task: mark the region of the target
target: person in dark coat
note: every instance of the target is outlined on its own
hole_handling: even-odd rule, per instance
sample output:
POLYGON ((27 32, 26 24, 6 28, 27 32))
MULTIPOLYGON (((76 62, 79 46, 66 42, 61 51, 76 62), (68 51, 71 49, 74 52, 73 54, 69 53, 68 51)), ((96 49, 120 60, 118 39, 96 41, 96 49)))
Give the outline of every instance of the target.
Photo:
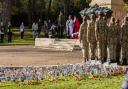
POLYGON ((8 43, 11 42, 12 42, 12 35, 11 24, 12 23, 8 22, 7 35, 8 33, 8 43))
POLYGON ((5 31, 5 27, 3 23, 4 22, 1 22, 0 29, 0 34, 1 40, 0 38, 0 43, 4 43, 4 37, 5 31))
POLYGON ((64 38, 64 29, 65 23, 65 19, 62 12, 61 11, 58 17, 58 31, 57 29, 58 38, 64 38))
POLYGON ((38 38, 40 36, 41 30, 41 25, 42 27, 41 22, 41 20, 39 18, 38 24, 38 28, 37 32, 38 38))

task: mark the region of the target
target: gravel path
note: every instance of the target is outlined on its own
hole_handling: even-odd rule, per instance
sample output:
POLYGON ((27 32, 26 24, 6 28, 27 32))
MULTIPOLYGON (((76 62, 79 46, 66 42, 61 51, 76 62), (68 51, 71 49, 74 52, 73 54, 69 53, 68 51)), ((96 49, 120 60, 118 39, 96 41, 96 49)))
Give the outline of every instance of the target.
POLYGON ((68 52, 64 51, 59 51, 47 50, 36 48, 33 46, 0 46, 0 66, 35 66, 48 65, 65 64, 76 63, 80 63, 82 58, 81 51, 68 52))

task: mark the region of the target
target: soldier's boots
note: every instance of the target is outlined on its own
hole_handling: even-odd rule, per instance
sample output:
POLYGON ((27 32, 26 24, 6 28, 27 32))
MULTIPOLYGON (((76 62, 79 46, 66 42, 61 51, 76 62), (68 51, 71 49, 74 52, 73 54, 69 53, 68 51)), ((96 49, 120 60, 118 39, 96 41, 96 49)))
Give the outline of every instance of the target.
POLYGON ((84 63, 86 63, 88 60, 88 58, 83 58, 82 61, 84 63))
POLYGON ((111 59, 109 63, 117 63, 116 59, 111 59))
POLYGON ((116 59, 117 60, 117 64, 120 65, 121 64, 118 56, 116 59))
POLYGON ((121 61, 121 65, 128 65, 128 62, 126 58, 121 61))
POLYGON ((104 59, 98 59, 102 61, 101 62, 103 65, 105 62, 109 62, 107 60, 107 58, 102 58, 104 59))
POLYGON ((106 61, 107 63, 107 58, 103 58, 102 60, 101 58, 101 62, 103 65, 106 61))
POLYGON ((95 60, 95 58, 91 58, 91 60, 95 60))
POLYGON ((104 64, 105 63, 104 59, 101 59, 101 63, 104 64))

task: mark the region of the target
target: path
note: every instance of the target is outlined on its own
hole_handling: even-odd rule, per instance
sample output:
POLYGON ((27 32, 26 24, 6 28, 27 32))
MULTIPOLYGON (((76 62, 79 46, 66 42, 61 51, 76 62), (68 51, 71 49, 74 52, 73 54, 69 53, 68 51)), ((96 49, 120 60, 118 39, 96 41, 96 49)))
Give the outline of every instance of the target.
POLYGON ((80 63, 81 61, 82 56, 80 51, 73 52, 69 52, 55 51, 46 50, 42 49, 34 48, 34 46, 0 46, 0 66, 31 66, 35 65, 33 66, 49 65, 63 64, 76 63, 80 63))

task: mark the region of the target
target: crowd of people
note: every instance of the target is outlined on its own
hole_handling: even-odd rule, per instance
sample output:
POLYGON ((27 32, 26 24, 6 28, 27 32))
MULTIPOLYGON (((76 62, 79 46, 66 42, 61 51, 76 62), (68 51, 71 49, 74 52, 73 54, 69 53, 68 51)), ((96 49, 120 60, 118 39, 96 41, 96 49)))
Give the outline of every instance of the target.
MULTIPOLYGON (((42 27, 42 24, 40 18, 38 21, 34 21, 32 24, 32 27, 31 27, 33 39, 34 39, 40 36, 42 27)), ((19 29, 20 29, 20 34, 22 40, 24 37, 24 33, 25 27, 23 22, 22 22, 19 29)))
POLYGON ((52 78, 54 79, 68 76, 72 75, 81 74, 79 75, 84 74, 90 75, 88 74, 96 75, 103 74, 107 74, 111 75, 116 74, 124 73, 125 70, 127 70, 123 67, 116 65, 104 65, 104 66, 99 62, 94 62, 96 63, 90 62, 89 62, 85 64, 77 64, 61 65, 50 66, 34 67, 0 67, 0 82, 5 82, 14 81, 14 82, 18 81, 23 82, 27 80, 27 81, 36 79, 41 80, 45 79, 46 78, 52 78))
MULTIPOLYGON (((108 24, 108 19, 104 16, 102 12, 100 12, 98 18, 93 14, 91 15, 90 16, 89 20, 87 16, 85 16, 83 17, 83 21, 80 27, 80 22, 76 16, 74 16, 73 20, 71 15, 69 15, 67 21, 65 21, 65 18, 62 12, 61 11, 58 17, 57 22, 58 23, 52 23, 51 20, 45 21, 44 22, 45 33, 45 37, 54 38, 64 38, 79 39, 82 49, 84 62, 90 59, 93 60, 97 59, 102 61, 102 63, 106 62, 107 61, 112 62, 116 62, 119 64, 124 64, 122 65, 128 64, 128 46, 127 48, 128 42, 127 40, 128 36, 128 30, 127 32, 128 26, 128 17, 126 17, 124 18, 122 24, 121 21, 113 17, 112 16, 110 21, 108 24)), ((5 35, 7 34, 8 42, 11 42, 12 40, 12 35, 11 22, 8 22, 7 30, 5 30, 5 27, 2 21, 1 20, 0 29, 0 42, 3 43, 5 35)), ((34 39, 38 37, 40 37, 42 27, 42 23, 40 19, 33 22, 31 29, 32 29, 32 34, 34 39)), ((19 28, 20 30, 21 39, 25 38, 24 37, 24 31, 25 27, 23 22, 22 22, 19 28)))
POLYGON ((79 33, 80 22, 76 16, 73 17, 72 15, 69 15, 67 19, 67 21, 65 18, 62 12, 60 12, 59 17, 58 15, 57 21, 56 21, 52 23, 51 20, 46 21, 45 20, 44 25, 47 30, 47 36, 46 37, 61 38, 77 39, 78 39, 78 31, 79 33))
POLYGON ((108 24, 107 21, 108 19, 104 16, 102 12, 99 12, 97 20, 96 17, 93 13, 90 17, 90 19, 89 21, 85 15, 83 18, 83 22, 80 27, 79 38, 82 48, 84 62, 86 62, 88 60, 101 60, 102 62, 103 63, 107 61, 111 63, 113 63, 118 62, 116 63, 125 65, 128 64, 128 18, 127 16, 124 18, 122 24, 120 20, 113 18, 112 16, 110 21, 108 24))
POLYGON ((1 20, 0 27, 0 43, 3 43, 4 41, 5 35, 7 35, 7 39, 9 43, 10 42, 12 41, 12 35, 11 22, 8 22, 7 29, 6 31, 6 28, 3 22, 1 20))
MULTIPOLYGON (((43 20, 42 22, 41 19, 37 20, 35 20, 32 24, 31 28, 32 34, 33 39, 40 37, 53 38, 58 38, 65 39, 63 38, 74 39, 78 39, 79 28, 80 26, 80 22, 77 17, 78 16, 74 16, 74 17, 70 15, 68 17, 66 21, 66 19, 62 12, 61 11, 57 19, 58 20, 51 21, 53 20, 48 19, 50 20, 45 20, 43 24, 43 20), (44 36, 41 35, 42 30, 44 32, 44 36)), ((7 34, 8 42, 12 42, 12 38, 13 36, 11 21, 10 23, 9 21, 7 26, 2 22, 4 21, 1 21, 0 28, 0 42, 3 43, 4 43, 4 41, 7 34)), ((25 28, 24 22, 21 22, 20 26, 19 27, 20 38, 22 39, 24 38, 25 28)))
MULTIPOLYGON (((8 43, 12 42, 13 33, 12 28, 13 30, 11 23, 12 22, 8 22, 7 26, 2 22, 4 21, 1 21, 0 26, 0 43, 4 43, 6 37, 8 41, 8 43)), ((41 33, 42 25, 40 18, 38 21, 33 22, 32 27, 31 29, 32 33, 34 39, 40 36, 41 33)), ((24 34, 25 30, 24 22, 21 22, 20 26, 19 27, 19 32, 20 34, 19 35, 22 40, 24 38, 24 34)))

